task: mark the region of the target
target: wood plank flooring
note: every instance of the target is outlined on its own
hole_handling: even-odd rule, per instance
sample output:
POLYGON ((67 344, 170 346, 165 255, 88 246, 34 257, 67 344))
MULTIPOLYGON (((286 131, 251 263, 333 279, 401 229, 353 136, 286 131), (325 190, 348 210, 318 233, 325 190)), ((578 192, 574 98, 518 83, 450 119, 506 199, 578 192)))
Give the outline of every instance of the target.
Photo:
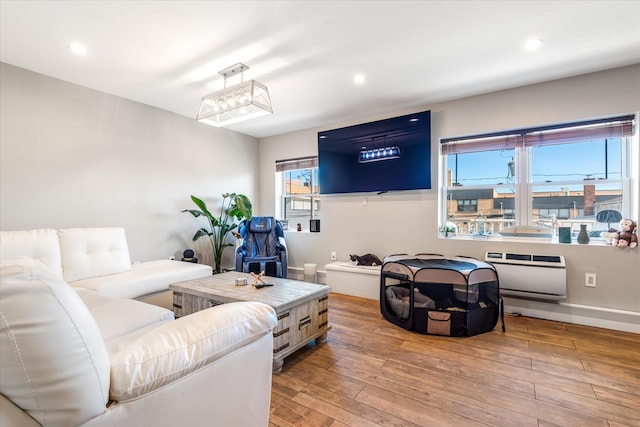
POLYGON ((506 334, 498 327, 492 332, 465 338, 429 336, 407 331, 382 318, 377 301, 331 293, 329 300, 329 321, 332 326, 325 344, 308 346, 286 358, 283 373, 274 375, 269 426, 329 426, 334 427, 357 426, 535 426, 540 427, 563 426, 640 426, 640 335, 584 326, 509 315, 505 316, 506 334))

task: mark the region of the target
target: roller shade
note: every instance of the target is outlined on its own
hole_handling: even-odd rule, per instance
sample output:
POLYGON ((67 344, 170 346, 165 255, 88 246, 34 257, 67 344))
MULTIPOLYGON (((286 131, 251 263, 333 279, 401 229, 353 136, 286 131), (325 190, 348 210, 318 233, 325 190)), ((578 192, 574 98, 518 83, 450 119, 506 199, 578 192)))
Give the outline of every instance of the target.
POLYGON ((295 170, 315 168, 318 167, 318 160, 316 155, 312 157, 304 157, 291 159, 281 160, 276 160, 276 172, 281 172, 295 170))
POLYGON ((550 129, 538 131, 530 131, 524 137, 524 143, 526 147, 542 145, 565 143, 570 143, 598 139, 605 139, 625 137, 633 135, 633 120, 628 121, 620 121, 561 128, 559 129, 550 129))
POLYGON ((622 116, 556 125, 520 129, 494 133, 441 139, 442 155, 467 153, 492 150, 513 149, 519 146, 529 147, 542 145, 571 143, 588 140, 624 137, 633 135, 635 116, 631 115, 622 116))
POLYGON ((506 134, 507 135, 502 135, 461 140, 456 140, 445 143, 443 142, 441 147, 443 155, 454 154, 459 154, 484 151, 512 149, 523 145, 523 139, 522 135, 506 134))

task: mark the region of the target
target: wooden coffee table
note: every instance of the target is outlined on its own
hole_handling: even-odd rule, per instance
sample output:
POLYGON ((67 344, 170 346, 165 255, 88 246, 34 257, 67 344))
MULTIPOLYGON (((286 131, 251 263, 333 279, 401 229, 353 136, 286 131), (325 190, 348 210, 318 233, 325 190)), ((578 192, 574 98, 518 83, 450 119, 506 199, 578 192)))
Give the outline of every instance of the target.
POLYGON ((173 293, 173 309, 176 317, 182 317, 201 310, 225 303, 243 301, 256 301, 270 305, 276 310, 279 324, 274 328, 273 372, 278 374, 282 370, 284 358, 314 340, 318 343, 325 342, 330 325, 328 323, 328 301, 330 289, 328 286, 300 281, 263 276, 263 280, 275 285, 258 289, 252 285, 255 278, 248 274, 237 272, 228 272, 177 283, 169 286, 173 293), (247 278, 248 285, 236 285, 236 278, 247 278))

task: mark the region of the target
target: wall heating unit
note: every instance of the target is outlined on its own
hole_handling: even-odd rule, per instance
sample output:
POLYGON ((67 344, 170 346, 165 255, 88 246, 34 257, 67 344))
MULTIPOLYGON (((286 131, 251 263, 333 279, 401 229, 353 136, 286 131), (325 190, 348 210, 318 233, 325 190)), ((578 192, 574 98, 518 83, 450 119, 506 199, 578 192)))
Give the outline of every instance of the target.
POLYGON ((486 252, 485 261, 489 262, 494 265, 497 271, 501 295, 534 299, 557 300, 565 299, 567 290, 566 271, 565 260, 563 256, 555 255, 540 255, 525 253, 495 252, 486 252))

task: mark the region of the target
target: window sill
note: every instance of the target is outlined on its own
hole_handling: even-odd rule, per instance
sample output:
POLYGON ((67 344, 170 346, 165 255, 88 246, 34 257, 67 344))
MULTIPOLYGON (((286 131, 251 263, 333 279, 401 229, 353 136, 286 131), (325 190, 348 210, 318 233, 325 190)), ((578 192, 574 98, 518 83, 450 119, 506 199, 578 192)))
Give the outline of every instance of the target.
POLYGON ((588 244, 580 244, 574 238, 571 243, 559 243, 557 239, 524 237, 504 236, 483 236, 461 235, 450 236, 446 237, 440 235, 437 237, 441 240, 481 241, 498 242, 523 242, 527 243, 550 244, 561 246, 611 246, 605 239, 592 237, 588 244))

